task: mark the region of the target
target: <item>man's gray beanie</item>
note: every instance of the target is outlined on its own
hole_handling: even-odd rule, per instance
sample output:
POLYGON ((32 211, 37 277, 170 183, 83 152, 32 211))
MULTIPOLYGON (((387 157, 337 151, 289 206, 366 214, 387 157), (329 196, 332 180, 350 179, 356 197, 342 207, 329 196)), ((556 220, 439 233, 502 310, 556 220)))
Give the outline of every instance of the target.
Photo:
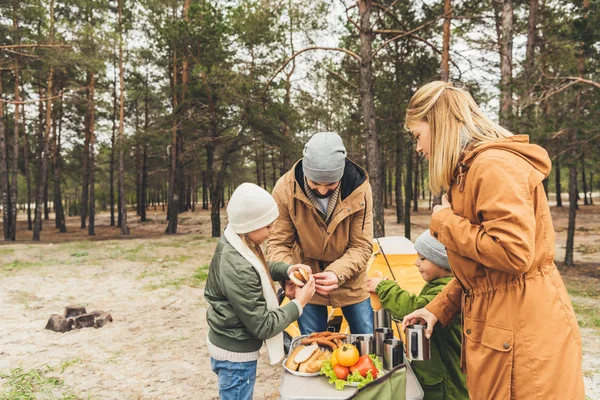
POLYGON ((342 139, 337 133, 331 132, 321 132, 312 136, 304 148, 302 164, 304 174, 308 180, 318 183, 333 183, 341 180, 344 172, 346 152, 342 139))
POLYGON ((446 250, 444 245, 431 235, 429 229, 428 229, 417 238, 414 245, 417 252, 426 259, 438 266, 447 270, 451 270, 450 268, 446 250))

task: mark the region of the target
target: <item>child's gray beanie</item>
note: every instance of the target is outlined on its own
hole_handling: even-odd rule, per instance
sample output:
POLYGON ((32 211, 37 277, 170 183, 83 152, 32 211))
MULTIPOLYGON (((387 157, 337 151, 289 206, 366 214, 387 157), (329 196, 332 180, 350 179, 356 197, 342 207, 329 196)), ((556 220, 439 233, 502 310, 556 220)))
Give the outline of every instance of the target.
POLYGON ((429 229, 428 229, 417 238, 414 245, 417 252, 422 256, 436 265, 447 270, 451 270, 450 268, 446 250, 444 245, 431 235, 429 229))

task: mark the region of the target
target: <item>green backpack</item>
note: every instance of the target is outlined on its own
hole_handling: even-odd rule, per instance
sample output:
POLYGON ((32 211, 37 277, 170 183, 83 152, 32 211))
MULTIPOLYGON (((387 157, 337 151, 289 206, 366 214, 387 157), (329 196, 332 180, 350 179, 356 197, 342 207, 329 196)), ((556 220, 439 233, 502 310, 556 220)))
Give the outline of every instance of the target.
POLYGON ((370 400, 374 399, 381 400, 406 400, 406 367, 404 364, 400 364, 393 369, 392 371, 369 383, 359 390, 351 397, 348 399, 361 400, 370 400))

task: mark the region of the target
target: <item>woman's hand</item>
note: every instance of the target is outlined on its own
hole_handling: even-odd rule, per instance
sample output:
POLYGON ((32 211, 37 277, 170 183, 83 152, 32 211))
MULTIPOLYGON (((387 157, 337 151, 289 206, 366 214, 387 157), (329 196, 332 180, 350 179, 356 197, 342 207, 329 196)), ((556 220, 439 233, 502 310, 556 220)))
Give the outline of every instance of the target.
POLYGON ((305 269, 310 275, 312 272, 311 267, 307 265, 303 264, 294 264, 288 268, 288 275, 291 275, 296 271, 300 269, 305 269))
POLYGON ((376 293, 376 289, 379 284, 382 280, 382 278, 369 278, 366 285, 367 289, 367 291, 371 293, 376 293))
POLYGON ((402 325, 402 329, 405 330, 407 325, 411 325, 420 324, 421 322, 425 322, 427 326, 425 332, 426 337, 429 339, 432 334, 434 325, 437 323, 438 319, 435 315, 425 308, 421 308, 407 315, 403 318, 402 325))
POLYGON ((295 299, 300 302, 303 307, 311 300, 315 292, 315 280, 311 274, 308 282, 304 286, 295 288, 295 299))
POLYGON ((286 280, 285 283, 284 292, 285 290, 285 296, 289 298, 291 300, 295 298, 295 291, 297 286, 290 280, 286 280))
POLYGON ((446 208, 451 208, 451 204, 448 199, 447 195, 443 195, 441 199, 442 203, 441 205, 437 205, 433 207, 432 215, 446 208))

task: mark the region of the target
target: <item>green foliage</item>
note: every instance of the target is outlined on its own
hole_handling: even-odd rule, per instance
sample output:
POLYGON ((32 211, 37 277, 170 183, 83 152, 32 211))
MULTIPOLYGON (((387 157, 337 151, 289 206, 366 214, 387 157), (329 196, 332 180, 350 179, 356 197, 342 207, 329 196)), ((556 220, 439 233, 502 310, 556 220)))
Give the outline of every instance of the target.
MULTIPOLYGON (((28 400, 54 399, 69 400, 79 399, 67 385, 65 385, 62 379, 55 376, 57 369, 45 364, 45 366, 29 370, 25 370, 19 367, 6 371, 0 371, 0 382, 2 382, 2 390, 0 393, 0 399, 5 400, 13 399, 28 400)), ((76 362, 70 361, 62 364, 60 373, 64 372, 64 369, 76 362)))

